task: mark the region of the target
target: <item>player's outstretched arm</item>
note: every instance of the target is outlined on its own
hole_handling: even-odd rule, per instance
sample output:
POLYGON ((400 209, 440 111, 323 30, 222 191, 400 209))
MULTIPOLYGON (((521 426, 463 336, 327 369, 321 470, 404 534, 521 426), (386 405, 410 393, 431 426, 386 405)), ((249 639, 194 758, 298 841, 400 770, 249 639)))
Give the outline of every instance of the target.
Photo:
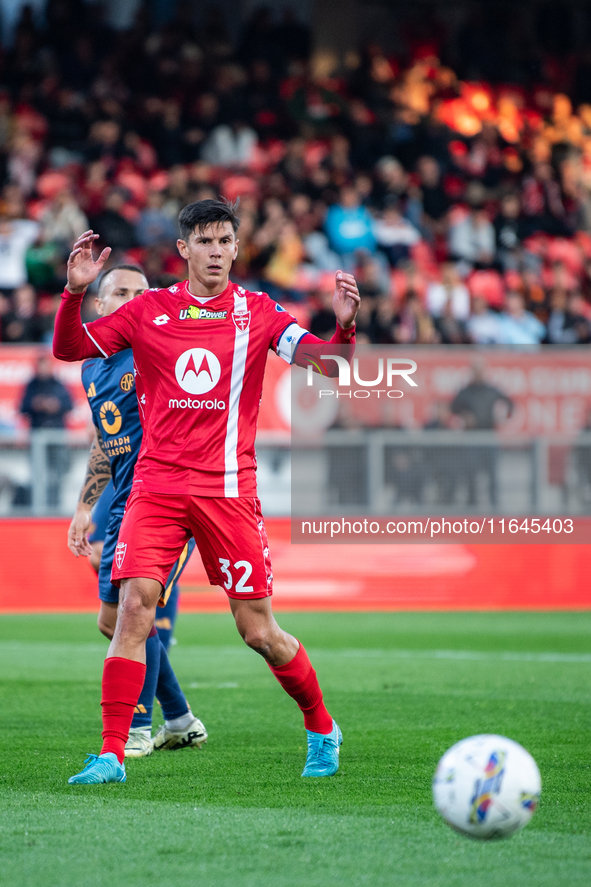
POLYGON ((111 476, 110 460, 103 450, 100 433, 97 428, 91 446, 85 479, 80 494, 75 513, 68 531, 68 547, 76 557, 83 556, 91 556, 92 548, 88 540, 88 533, 91 521, 91 510, 110 480, 111 476))
POLYGON ((350 362, 353 357, 355 346, 355 321, 360 303, 360 296, 354 276, 338 270, 335 280, 335 290, 333 298, 333 308, 337 321, 336 332, 328 342, 310 333, 306 333, 299 341, 292 361, 299 366, 304 367, 313 366, 314 372, 318 372, 319 361, 322 366, 323 372, 330 376, 338 376, 338 365, 332 361, 328 364, 323 363, 323 354, 327 354, 327 345, 334 345, 339 346, 341 355, 350 362))
POLYGON ((54 356, 65 361, 73 361, 91 357, 105 357, 105 353, 85 334, 80 315, 80 308, 83 296, 89 284, 93 282, 99 274, 112 251, 108 247, 103 250, 96 261, 92 257, 92 244, 99 237, 90 230, 79 237, 69 257, 67 265, 67 284, 56 316, 53 345, 54 356))

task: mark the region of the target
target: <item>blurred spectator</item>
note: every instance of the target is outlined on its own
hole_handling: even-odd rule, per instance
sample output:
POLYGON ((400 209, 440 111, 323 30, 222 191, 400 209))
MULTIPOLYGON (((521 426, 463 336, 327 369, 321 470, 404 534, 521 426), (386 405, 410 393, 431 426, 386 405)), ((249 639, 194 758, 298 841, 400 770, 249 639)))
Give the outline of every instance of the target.
POLYGON ((525 305, 523 297, 520 293, 511 292, 506 295, 505 310, 499 314, 497 322, 497 343, 504 345, 537 345, 544 339, 546 332, 544 325, 534 314, 525 310, 525 305))
POLYGON ((201 157, 208 163, 229 167, 247 167, 253 159, 258 140, 256 132, 243 121, 237 120, 230 125, 222 124, 215 128, 205 142, 201 151, 201 157))
POLYGON ((272 255, 264 269, 263 276, 264 280, 273 283, 282 290, 287 292, 294 298, 298 298, 293 291, 297 278, 297 274, 305 253, 303 245, 298 233, 296 225, 290 220, 285 219, 280 227, 272 255))
POLYGON ((549 234, 558 235, 566 235, 570 233, 565 220, 566 215, 560 187, 556 180, 554 171, 549 161, 545 160, 535 163, 532 173, 523 179, 523 208, 525 216, 529 218, 532 229, 544 231, 549 234))
POLYGON ((165 167, 170 167, 180 163, 189 158, 185 156, 184 135, 183 128, 181 124, 181 108, 176 100, 168 100, 162 103, 159 127, 153 137, 156 150, 160 164, 165 167))
POLYGON ((164 200, 161 211, 171 219, 176 227, 179 214, 186 202, 189 184, 189 177, 188 168, 183 165, 175 165, 168 171, 167 182, 167 186, 164 192, 164 200))
POLYGON ((441 401, 436 401, 433 405, 432 410, 433 414, 431 419, 424 425, 424 430, 452 430, 454 427, 454 417, 449 404, 441 401))
POLYGON ((493 430, 512 413, 513 404, 510 398, 497 388, 486 381, 486 368, 483 360, 478 360, 473 363, 471 381, 457 393, 450 406, 451 412, 460 417, 466 430, 493 430))
POLYGON ((373 343, 375 334, 374 327, 374 319, 377 300, 373 298, 363 297, 356 318, 356 340, 358 344, 364 344, 368 345, 373 343))
POLYGON ((392 203, 392 198, 388 198, 388 205, 377 218, 373 225, 373 233, 379 248, 386 256, 391 267, 395 267, 402 261, 408 260, 410 253, 410 248, 420 241, 420 234, 402 215, 397 201, 392 203))
POLYGON ((135 226, 135 235, 139 246, 150 247, 165 242, 175 244, 178 237, 178 228, 176 223, 163 209, 165 200, 164 193, 157 191, 149 191, 146 208, 141 211, 135 226))
MULTIPOLYGON (((471 382, 457 393, 450 406, 450 411, 461 419, 464 427, 467 431, 492 431, 512 414, 513 404, 510 398, 497 388, 486 381, 485 365, 480 359, 473 364, 471 382)), ((474 507, 477 503, 477 484, 478 476, 481 472, 487 479, 490 504, 495 508, 498 500, 497 467, 497 446, 484 445, 463 448, 455 457, 462 459, 463 475, 467 481, 468 505, 474 507)))
POLYGON ((377 257, 371 255, 366 253, 360 253, 358 257, 355 269, 355 275, 360 295, 364 299, 369 299, 373 300, 382 296, 388 296, 390 289, 390 281, 387 272, 385 272, 377 257))
POLYGON ((30 419, 31 429, 65 428, 65 417, 73 408, 72 400, 67 388, 54 376, 52 359, 48 356, 41 356, 38 361, 35 373, 26 386, 19 411, 30 419))
POLYGON ((7 170, 10 180, 18 185, 24 195, 29 195, 34 191, 39 164, 43 153, 42 144, 34 138, 27 132, 16 132, 11 139, 7 162, 7 170))
POLYGON ((88 227, 88 221, 86 216, 79 206, 70 189, 66 187, 59 191, 42 214, 40 220, 42 241, 55 243, 67 255, 71 249, 73 243, 88 227))
POLYGON ((540 272, 531 267, 525 266, 521 276, 521 280, 517 279, 517 287, 523 294, 526 301, 527 310, 530 310, 543 320, 546 312, 546 292, 542 284, 540 277, 540 272))
POLYGON ((384 156, 376 163, 376 179, 375 190, 376 200, 383 206, 387 205, 388 200, 394 200, 394 202, 406 196, 408 188, 408 176, 401 163, 395 157, 389 156, 384 156))
POLYGON ((446 228, 446 215, 450 204, 441 180, 441 171, 439 163, 433 156, 422 156, 417 163, 417 171, 419 179, 419 196, 421 211, 421 225, 431 240, 435 235, 443 235, 446 228))
POLYGON ((87 161, 102 160, 108 168, 113 169, 117 160, 123 155, 124 149, 121 124, 115 119, 101 119, 92 123, 88 135, 85 151, 87 161))
POLYGON ((262 277, 264 269, 270 260, 276 249, 280 235, 287 218, 282 202, 274 197, 266 200, 263 206, 263 220, 258 229, 252 238, 252 243, 250 267, 252 272, 262 277))
POLYGON ((440 340, 432 319, 415 293, 410 292, 407 295, 395 321, 394 330, 394 336, 395 342, 402 344, 414 343, 419 344, 435 344, 440 340))
POLYGON ((328 240, 324 232, 314 229, 303 236, 303 242, 307 258, 318 271, 334 271, 338 269, 342 263, 339 256, 330 248, 328 240))
POLYGON ((90 218, 90 227, 99 235, 102 242, 108 245, 114 250, 126 250, 136 246, 137 242, 134 227, 131 223, 123 214, 125 203, 125 196, 120 188, 114 188, 107 194, 103 211, 90 218))
POLYGON ((2 215, 11 220, 23 220, 27 215, 27 208, 25 202, 25 196, 21 187, 16 182, 8 182, 2 190, 2 215))
POLYGON ((12 290, 26 282, 27 278, 25 259, 27 249, 37 238, 40 230, 38 223, 30 220, 9 218, 5 215, 0 217, 0 290, 10 294, 12 290))
POLYGON ((104 161, 100 160, 88 164, 85 171, 85 180, 83 184, 84 204, 89 216, 92 217, 99 213, 103 207, 105 196, 109 188, 108 171, 107 165, 104 161))
POLYGON ((373 253, 376 248, 376 242, 373 230, 373 221, 367 209, 361 205, 356 189, 348 186, 341 188, 339 202, 332 205, 329 209, 326 217, 325 228, 331 248, 341 256, 349 268, 352 264, 355 251, 363 249, 373 253))
POLYGON ((469 340, 467 329, 465 321, 454 315, 451 298, 445 305, 442 311, 434 320, 435 329, 438 335, 438 340, 443 344, 467 344, 469 340))
POLYGON ((428 285, 426 295, 427 307, 432 316, 436 318, 441 316, 447 309, 456 320, 466 321, 470 314, 470 297, 468 289, 462 281, 454 263, 447 262, 442 265, 441 272, 441 282, 433 281, 428 285))
POLYGON ((297 193, 305 190, 307 184, 308 172, 306 164, 306 150, 307 144, 305 139, 299 137, 290 139, 285 146, 285 152, 277 167, 292 190, 297 193))
POLYGON ((311 316, 309 329, 312 333, 320 338, 328 341, 334 333, 334 311, 332 307, 333 291, 326 288, 324 291, 316 294, 316 306, 311 316))
MULTIPOLYGON (((48 292, 61 290, 65 282, 65 261, 66 256, 64 246, 52 241, 45 243, 38 241, 27 249, 25 260, 28 280, 37 291, 48 292)), ((72 245, 72 240, 66 248, 70 252, 72 245)))
POLYGON ((547 323, 547 341, 552 344, 578 344, 591 342, 591 326, 588 320, 574 309, 574 300, 562 289, 557 288, 552 292, 550 304, 551 308, 547 323))
POLYGON ((504 195, 500 202, 499 213, 494 220, 496 254, 503 271, 518 270, 521 264, 521 248, 522 242, 527 232, 525 222, 520 218, 521 213, 520 196, 516 193, 511 192, 504 195))
POLYGON ((449 248, 451 256, 462 263, 463 268, 467 271, 473 268, 487 268, 493 264, 495 253, 495 231, 486 213, 481 187, 473 187, 468 196, 470 207, 468 214, 463 218, 451 224, 449 234, 449 248))
POLYGON ((298 83, 287 103, 287 110, 301 134, 310 138, 322 138, 331 137, 342 122, 346 105, 338 91, 338 87, 335 81, 323 77, 320 72, 298 78, 298 83))
POLYGON ((395 306, 393 300, 390 296, 386 296, 379 299, 373 314, 372 323, 373 342, 376 344, 392 344, 394 341, 394 325, 396 318, 395 306))
MULTIPOLYGON (((41 356, 38 361, 35 374, 26 387, 19 411, 29 418, 32 436, 48 429, 63 429, 65 425, 65 418, 73 407, 72 399, 67 389, 53 374, 53 364, 50 356, 41 356)), ((59 507, 61 497, 62 479, 68 468, 69 460, 69 452, 64 442, 47 444, 44 450, 46 457, 47 481, 47 506, 59 507)))
POLYGON ((485 299, 479 296, 474 296, 472 300, 472 312, 466 324, 467 331, 470 341, 475 344, 484 345, 499 344, 500 332, 498 320, 499 316, 496 312, 491 311, 488 304, 485 299))
POLYGON ((34 288, 29 284, 24 284, 14 289, 8 308, 0 320, 1 342, 12 343, 38 342, 42 340, 43 331, 43 325, 37 314, 36 294, 34 288))

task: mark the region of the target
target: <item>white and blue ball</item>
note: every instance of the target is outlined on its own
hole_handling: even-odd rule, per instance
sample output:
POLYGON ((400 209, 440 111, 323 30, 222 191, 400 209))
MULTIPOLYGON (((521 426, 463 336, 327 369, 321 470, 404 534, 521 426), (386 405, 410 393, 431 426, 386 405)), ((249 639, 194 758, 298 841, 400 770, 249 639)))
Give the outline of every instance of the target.
POLYGON ((433 795, 436 808, 446 822, 455 830, 470 837, 482 839, 506 838, 530 822, 538 804, 541 790, 541 778, 535 760, 520 744, 502 735, 483 734, 466 738, 452 746, 439 761, 433 783, 433 795))

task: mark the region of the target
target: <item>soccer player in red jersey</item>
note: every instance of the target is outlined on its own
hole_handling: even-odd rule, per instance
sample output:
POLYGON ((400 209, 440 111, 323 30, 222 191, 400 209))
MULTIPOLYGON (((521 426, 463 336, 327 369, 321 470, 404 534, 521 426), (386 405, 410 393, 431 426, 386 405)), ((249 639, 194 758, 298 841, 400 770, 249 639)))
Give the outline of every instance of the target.
MULTIPOLYGON (((277 680, 303 711, 309 749, 303 776, 329 776, 338 770, 341 731, 325 707, 316 675, 302 643, 279 628, 271 609, 272 577, 268 543, 256 487, 255 432, 267 354, 270 348, 291 364, 300 345, 327 345, 300 327, 295 319, 265 294, 248 292, 228 279, 238 248, 236 233, 239 225, 234 206, 222 201, 206 200, 185 206, 179 217, 178 251, 188 263, 189 279, 166 289, 148 290, 110 315, 83 326, 79 307, 88 285, 98 276, 111 251, 107 246, 95 262, 91 248, 98 235, 88 230, 78 239, 69 258, 67 284, 55 323, 54 356, 67 361, 109 355, 129 347, 133 348, 137 393, 144 434, 117 546, 112 581, 121 587, 117 626, 105 662, 102 687, 103 751, 69 781, 75 783, 125 781, 123 756, 132 716, 144 680, 145 642, 154 621, 156 607, 170 569, 191 534, 195 538, 211 583, 225 588, 237 627, 246 644, 263 656, 277 680)), ((337 272, 333 302, 337 323, 333 345, 352 344, 360 298, 353 275, 337 272)))

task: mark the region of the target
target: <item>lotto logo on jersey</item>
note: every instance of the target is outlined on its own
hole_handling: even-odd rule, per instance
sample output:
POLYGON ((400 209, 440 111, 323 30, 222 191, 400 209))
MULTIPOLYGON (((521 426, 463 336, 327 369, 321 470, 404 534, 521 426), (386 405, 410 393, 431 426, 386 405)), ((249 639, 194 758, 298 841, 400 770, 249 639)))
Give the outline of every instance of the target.
POLYGON ((180 387, 187 393, 195 395, 207 393, 215 387, 219 381, 221 374, 221 367, 218 358, 211 351, 201 348, 192 348, 182 353, 176 362, 175 371, 176 380, 180 387))
POLYGON ((224 320, 227 318, 228 310, 218 311, 213 311, 207 308, 191 305, 188 308, 180 310, 179 317, 180 320, 192 319, 199 320, 224 320))

